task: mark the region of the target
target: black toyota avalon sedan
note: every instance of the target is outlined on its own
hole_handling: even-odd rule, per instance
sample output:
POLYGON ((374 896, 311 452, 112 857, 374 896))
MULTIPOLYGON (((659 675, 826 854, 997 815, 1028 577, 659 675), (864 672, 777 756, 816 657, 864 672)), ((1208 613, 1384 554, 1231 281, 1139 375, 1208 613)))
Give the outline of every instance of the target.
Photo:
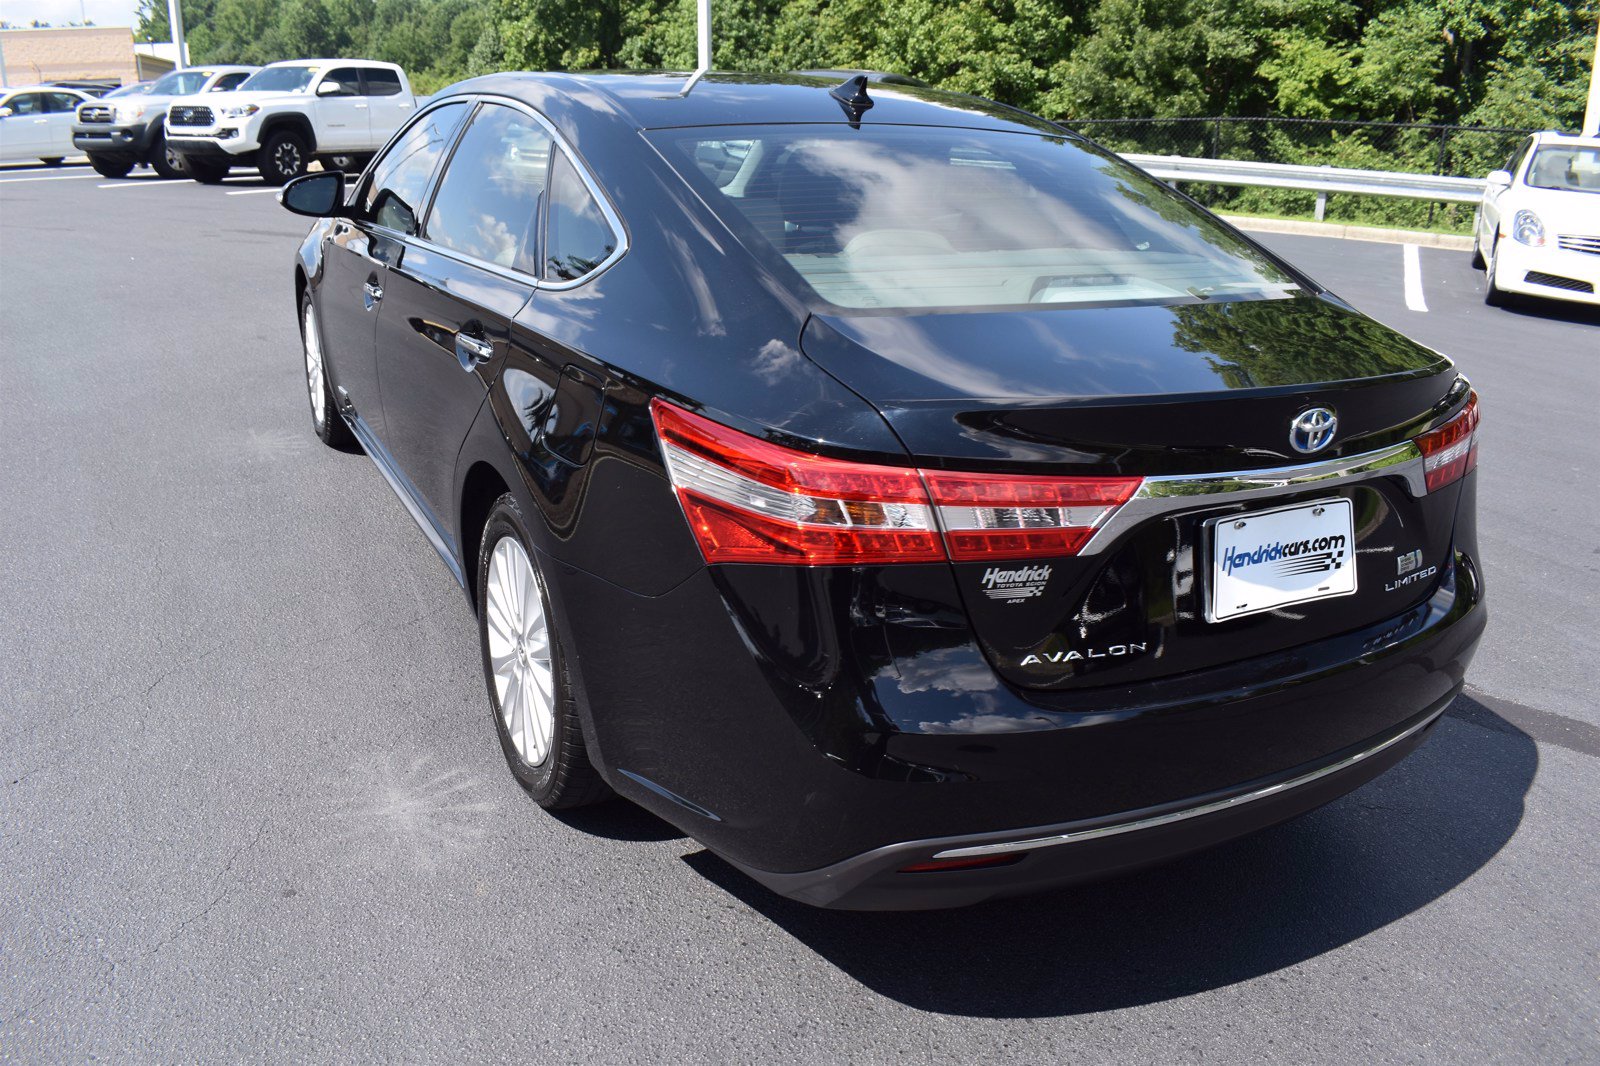
POLYGON ((1377 323, 1171 189, 1061 126, 991 102, 910 86, 806 76, 504 74, 462 82, 432 99, 347 190, 341 175, 308 175, 284 190, 285 205, 320 218, 299 251, 294 275, 313 425, 324 441, 364 448, 467 594, 478 624, 491 716, 512 772, 542 806, 567 808, 617 793, 664 818, 767 887, 810 904, 859 909, 949 906, 1071 882, 1161 860, 1284 820, 1356 788, 1413 750, 1458 692, 1486 619, 1475 525, 1477 397, 1449 360, 1377 323))

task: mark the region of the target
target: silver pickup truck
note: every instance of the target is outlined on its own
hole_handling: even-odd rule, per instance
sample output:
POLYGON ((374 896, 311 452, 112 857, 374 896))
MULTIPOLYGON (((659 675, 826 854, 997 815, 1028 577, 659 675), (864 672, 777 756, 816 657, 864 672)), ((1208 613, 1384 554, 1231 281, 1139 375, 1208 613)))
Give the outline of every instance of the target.
POLYGON ((167 147, 165 125, 168 106, 175 97, 231 91, 258 68, 250 66, 217 65, 172 71, 155 82, 145 92, 87 102, 78 108, 72 144, 87 154, 94 169, 103 176, 118 178, 126 176, 135 166, 150 165, 161 177, 170 179, 186 177, 181 157, 167 147))

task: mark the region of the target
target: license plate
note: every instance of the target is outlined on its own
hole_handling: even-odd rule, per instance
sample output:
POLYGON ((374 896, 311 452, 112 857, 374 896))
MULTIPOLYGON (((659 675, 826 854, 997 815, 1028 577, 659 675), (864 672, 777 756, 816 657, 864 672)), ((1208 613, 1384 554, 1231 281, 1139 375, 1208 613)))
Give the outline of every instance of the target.
POLYGON ((1237 515, 1207 523, 1211 531, 1212 573, 1208 620, 1219 621, 1312 601, 1353 594, 1357 589, 1352 506, 1348 499, 1329 499, 1312 503, 1237 515))

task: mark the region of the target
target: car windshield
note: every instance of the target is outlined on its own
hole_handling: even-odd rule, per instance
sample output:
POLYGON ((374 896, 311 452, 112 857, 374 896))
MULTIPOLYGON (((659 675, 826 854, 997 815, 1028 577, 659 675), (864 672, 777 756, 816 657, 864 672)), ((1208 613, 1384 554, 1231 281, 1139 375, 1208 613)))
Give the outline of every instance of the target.
POLYGON ((310 66, 289 65, 266 67, 252 75, 238 86, 238 91, 269 91, 292 92, 303 91, 315 76, 318 68, 310 66))
POLYGON ((198 70, 172 71, 156 81, 151 90, 152 95, 169 96, 179 96, 199 93, 208 77, 206 72, 198 70))
POLYGON ((841 309, 896 309, 1188 302, 1284 297, 1301 287, 1291 274, 1165 186, 1074 137, 936 127, 866 126, 859 129, 792 126, 662 130, 649 137, 754 252, 780 257, 819 298, 841 309))
POLYGON ((102 99, 123 98, 134 96, 152 94, 158 82, 148 81, 133 84, 121 87, 106 94, 102 99))
POLYGON ((1526 185, 1539 188, 1600 193, 1600 147, 1577 146, 1543 146, 1536 151, 1527 173, 1526 185))

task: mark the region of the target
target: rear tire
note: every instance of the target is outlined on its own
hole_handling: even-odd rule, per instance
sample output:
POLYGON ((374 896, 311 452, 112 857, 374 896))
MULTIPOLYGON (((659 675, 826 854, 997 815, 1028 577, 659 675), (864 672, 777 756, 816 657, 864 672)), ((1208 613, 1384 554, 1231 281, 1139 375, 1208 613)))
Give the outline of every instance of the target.
POLYGON ((182 156, 182 166, 185 173, 196 181, 205 184, 220 184, 231 169, 228 163, 192 156, 182 156))
POLYGON ((305 173, 311 160, 308 146, 300 135, 290 130, 281 130, 270 135, 258 153, 258 169, 263 180, 272 185, 281 185, 305 173))
POLYGON ((539 805, 549 810, 590 805, 610 797, 611 791, 588 758, 567 669, 566 648, 550 608, 550 603, 520 508, 509 493, 496 500, 483 529, 477 569, 477 596, 482 663, 495 730, 512 774, 539 805))
POLYGON ((118 179, 126 177, 132 170, 134 166, 133 162, 107 159, 96 155, 89 155, 91 167, 99 174, 107 178, 118 179))
POLYGON ((168 146, 164 133, 158 132, 153 140, 150 152, 150 166, 160 178, 171 180, 180 179, 188 176, 183 157, 168 146))
POLYGON ((328 446, 343 451, 357 451, 354 436, 338 410, 336 397, 327 372, 316 309, 309 289, 301 295, 300 319, 308 394, 315 434, 328 446))

